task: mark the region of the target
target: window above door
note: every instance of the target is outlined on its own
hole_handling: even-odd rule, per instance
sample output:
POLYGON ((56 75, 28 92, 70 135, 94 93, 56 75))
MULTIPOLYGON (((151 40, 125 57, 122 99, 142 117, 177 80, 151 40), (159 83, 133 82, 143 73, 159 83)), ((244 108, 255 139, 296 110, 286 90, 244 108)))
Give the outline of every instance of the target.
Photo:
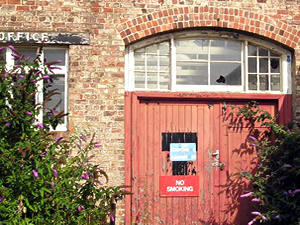
POLYGON ((230 92, 275 93, 291 93, 291 73, 290 75, 291 56, 290 52, 281 47, 263 40, 234 33, 226 32, 212 32, 181 32, 177 34, 170 34, 139 42, 128 47, 126 57, 126 89, 130 91, 136 90, 147 91, 200 91, 210 92, 219 91, 230 92))

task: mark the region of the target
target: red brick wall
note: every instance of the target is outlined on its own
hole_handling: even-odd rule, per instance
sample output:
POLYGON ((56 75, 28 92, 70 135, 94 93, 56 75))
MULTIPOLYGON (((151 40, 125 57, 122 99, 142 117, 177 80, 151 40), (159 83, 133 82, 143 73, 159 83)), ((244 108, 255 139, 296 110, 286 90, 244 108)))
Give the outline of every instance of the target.
POLYGON ((300 0, 130 0, 126 1, 108 0, 98 1, 84 0, 0 0, 0 31, 69 32, 88 32, 90 36, 90 45, 70 46, 69 100, 70 126, 95 131, 103 144, 103 149, 97 152, 95 160, 99 162, 101 166, 109 171, 111 184, 124 184, 124 64, 125 46, 146 37, 166 31, 192 27, 217 26, 247 31, 275 40, 295 50, 295 55, 293 71, 294 81, 294 110, 300 117, 300 0))

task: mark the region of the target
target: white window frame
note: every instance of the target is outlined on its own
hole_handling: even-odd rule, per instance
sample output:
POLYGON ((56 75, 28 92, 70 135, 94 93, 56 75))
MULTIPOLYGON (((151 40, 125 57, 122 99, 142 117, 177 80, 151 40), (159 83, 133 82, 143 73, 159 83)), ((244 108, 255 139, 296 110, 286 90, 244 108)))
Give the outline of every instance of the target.
POLYGON ((291 61, 286 60, 291 57, 291 52, 288 50, 276 44, 254 37, 227 31, 214 31, 208 30, 206 31, 193 31, 181 32, 163 35, 148 39, 132 44, 126 48, 125 63, 125 91, 146 91, 169 92, 189 91, 192 92, 226 92, 249 93, 278 94, 292 94, 292 88, 291 61), (196 39, 194 38, 205 39, 214 39, 238 41, 242 42, 241 61, 241 85, 176 85, 176 55, 175 40, 182 39, 196 39), (150 45, 159 43, 164 41, 169 41, 170 45, 170 84, 171 88, 167 90, 140 88, 135 88, 134 79, 134 53, 135 49, 143 48, 150 45), (280 55, 280 69, 281 67, 280 76, 281 87, 279 91, 275 91, 267 90, 263 91, 257 90, 248 90, 248 44, 253 45, 267 49, 280 55))
MULTIPOLYGON (((68 113, 68 85, 69 57, 69 53, 68 48, 62 47, 43 47, 43 50, 52 49, 63 49, 65 52, 65 64, 64 66, 60 65, 55 65, 56 68, 51 71, 55 72, 52 75, 52 76, 63 74, 65 75, 64 84, 64 105, 65 113, 68 113)), ((12 55, 13 51, 10 48, 6 47, 6 66, 8 69, 13 67, 15 61, 13 56, 12 55)), ((35 97, 36 102, 38 103, 42 103, 43 101, 43 80, 41 80, 36 83, 37 85, 37 93, 35 97)), ((54 129, 51 128, 52 131, 67 131, 68 123, 68 116, 64 116, 63 119, 63 123, 58 124, 56 128, 54 129)), ((15 46, 16 49, 20 48, 37 49, 37 53, 38 52, 40 47, 36 46, 15 46)), ((43 122, 43 109, 41 109, 39 114, 36 118, 37 121, 41 123, 43 122)), ((44 59, 44 52, 42 52, 41 58, 44 59)))

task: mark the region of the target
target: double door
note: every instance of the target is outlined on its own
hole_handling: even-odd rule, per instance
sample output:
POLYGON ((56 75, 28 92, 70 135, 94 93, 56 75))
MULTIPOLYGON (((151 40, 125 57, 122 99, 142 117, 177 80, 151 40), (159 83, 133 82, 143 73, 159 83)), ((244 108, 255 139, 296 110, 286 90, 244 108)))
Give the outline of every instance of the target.
MULTIPOLYGON (((249 133, 264 131, 262 127, 251 127, 245 120, 238 118, 230 106, 241 106, 248 101, 205 101, 169 99, 137 99, 132 104, 131 117, 130 168, 132 192, 130 199, 130 219, 132 224, 144 224, 193 225, 228 224, 245 225, 251 220, 251 206, 249 200, 240 198, 249 188, 249 183, 239 175, 242 170, 250 172, 254 170, 257 162, 256 147, 249 142, 249 133)), ((275 102, 261 102, 260 107, 274 115, 276 107, 275 102)))

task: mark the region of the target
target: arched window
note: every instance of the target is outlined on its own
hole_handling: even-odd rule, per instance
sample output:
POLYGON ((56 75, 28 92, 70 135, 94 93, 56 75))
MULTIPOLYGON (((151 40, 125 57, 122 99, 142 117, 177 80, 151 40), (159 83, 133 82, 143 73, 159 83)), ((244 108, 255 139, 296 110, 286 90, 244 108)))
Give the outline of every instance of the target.
POLYGON ((289 51, 273 43, 260 39, 236 33, 222 31, 218 32, 214 31, 191 31, 189 32, 181 32, 174 34, 170 34, 135 43, 127 48, 126 61, 126 89, 131 91, 135 90, 156 91, 215 91, 238 92, 288 93, 291 93, 291 80, 290 67, 291 55, 289 51))

